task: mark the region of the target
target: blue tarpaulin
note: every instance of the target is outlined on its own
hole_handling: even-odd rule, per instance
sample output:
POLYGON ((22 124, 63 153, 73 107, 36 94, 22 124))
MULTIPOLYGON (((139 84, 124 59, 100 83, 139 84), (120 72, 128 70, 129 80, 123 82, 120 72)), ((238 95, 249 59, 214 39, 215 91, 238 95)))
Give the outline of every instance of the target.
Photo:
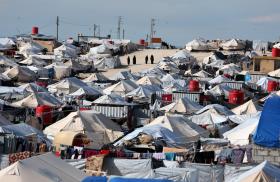
POLYGON ((264 106, 260 119, 259 123, 253 137, 254 143, 261 146, 267 147, 271 147, 280 148, 280 96, 273 96, 267 100, 264 106))
POLYGON ((107 177, 105 176, 91 176, 87 177, 85 179, 84 178, 82 182, 107 182, 107 177))

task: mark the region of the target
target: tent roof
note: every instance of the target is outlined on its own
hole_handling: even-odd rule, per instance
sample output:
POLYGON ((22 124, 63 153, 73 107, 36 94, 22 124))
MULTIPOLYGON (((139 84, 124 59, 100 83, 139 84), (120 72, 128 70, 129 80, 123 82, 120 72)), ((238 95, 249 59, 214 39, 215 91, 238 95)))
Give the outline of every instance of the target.
POLYGON ((19 63, 27 65, 31 65, 42 66, 42 67, 47 65, 47 63, 43 60, 37 57, 29 56, 28 58, 20 62, 19 63))
POLYGON ((83 172, 73 167, 60 159, 56 157, 51 153, 47 153, 45 154, 36 156, 23 160, 19 161, 4 169, 0 170, 0 181, 19 182, 28 182, 36 180, 36 181, 45 182, 55 181, 66 182, 78 182, 87 176, 83 172))
POLYGON ((252 114, 257 113, 257 112, 262 110, 262 108, 256 103, 251 100, 237 107, 232 109, 232 112, 238 115, 245 114, 252 114))
POLYGON ((209 134, 207 130, 205 130, 189 120, 185 117, 180 115, 164 115, 166 116, 161 116, 157 118, 147 125, 145 126, 160 125, 166 128, 175 133, 186 140, 196 141, 196 140, 202 136, 204 137, 208 137, 208 133, 209 134))
POLYGON ((265 161, 263 162, 257 166, 247 171, 236 178, 235 180, 241 182, 266 182, 279 181, 280 179, 280 168, 277 167, 267 161, 265 161))
POLYGON ((208 82, 211 84, 216 84, 228 81, 229 81, 231 80, 221 75, 218 76, 208 82))
POLYGON ((68 77, 70 78, 66 78, 54 84, 48 86, 49 91, 52 92, 56 92, 60 91, 64 93, 69 94, 74 92, 83 87, 86 87, 87 85, 87 84, 80 80, 74 77, 68 77))
POLYGON ((28 92, 48 92, 46 89, 40 86, 35 83, 29 83, 19 86, 19 88, 23 89, 28 92))
POLYGON ((11 125, 13 124, 7 119, 3 116, 2 115, 1 113, 0 116, 0 126, 11 125))
POLYGON ((202 109, 202 106, 201 106, 197 103, 190 100, 186 97, 184 98, 182 98, 168 105, 161 108, 160 110, 162 110, 168 112, 175 112, 181 113, 190 114, 194 113, 199 110, 202 109))
POLYGON ((210 90, 206 90, 205 93, 207 95, 211 95, 217 97, 215 96, 220 96, 224 95, 227 96, 229 95, 229 91, 232 90, 229 86, 225 85, 218 84, 220 85, 217 85, 211 89, 210 90))
POLYGON ((89 86, 86 86, 82 87, 76 91, 68 95, 75 96, 86 96, 84 95, 89 96, 99 96, 103 94, 98 90, 89 86))
POLYGON ((212 75, 207 72, 203 70, 202 70, 192 75, 195 76, 205 78, 212 77, 210 76, 212 75))
POLYGON ((88 82, 103 81, 108 81, 109 79, 101 73, 92 73, 91 75, 83 80, 84 82, 88 82))
POLYGON ((115 105, 113 104, 118 105, 130 105, 130 103, 126 102, 125 99, 118 95, 114 94, 109 94, 111 95, 104 95, 93 101, 94 104, 111 104, 115 105))
POLYGON ((138 87, 138 85, 132 81, 130 80, 121 80, 121 81, 103 90, 104 93, 107 94, 116 93, 125 94, 129 92, 130 92, 138 87))
POLYGON ((55 135, 53 142, 53 144, 61 144, 71 146, 73 145, 73 141, 75 138, 76 137, 81 136, 85 138, 86 138, 86 135, 82 133, 74 131, 61 131, 55 135))
POLYGON ((158 84, 156 85, 161 85, 162 83, 157 77, 153 76, 145 76, 143 77, 136 81, 138 82, 135 82, 139 85, 153 85, 158 84))
POLYGON ((21 100, 13 103, 10 105, 17 107, 24 107, 35 108, 38 106, 42 105, 46 105, 52 107, 57 107, 63 104, 62 103, 62 102, 55 97, 50 94, 47 92, 37 92, 39 93, 33 92, 32 94, 21 100))

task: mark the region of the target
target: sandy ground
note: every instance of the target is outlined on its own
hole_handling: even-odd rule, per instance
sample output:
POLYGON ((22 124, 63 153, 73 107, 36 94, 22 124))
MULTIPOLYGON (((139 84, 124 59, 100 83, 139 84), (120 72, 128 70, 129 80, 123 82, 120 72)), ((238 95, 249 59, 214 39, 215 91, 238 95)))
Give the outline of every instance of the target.
MULTIPOLYGON (((122 68, 115 69, 111 69, 106 72, 103 72, 104 75, 108 77, 110 77, 122 70, 131 70, 131 72, 137 72, 154 67, 163 57, 170 56, 174 55, 177 51, 180 51, 178 49, 174 49, 170 50, 166 49, 143 49, 145 50, 140 50, 136 52, 123 56, 120 57, 121 62, 122 64, 122 68), (147 54, 149 58, 153 54, 155 61, 154 59, 154 64, 150 64, 150 60, 149 59, 149 64, 145 64, 145 58, 147 54), (132 59, 135 54, 136 58, 136 65, 132 65, 132 59), (128 67, 127 62, 127 57, 130 56, 130 64, 128 67)), ((207 56, 208 56, 212 53, 208 52, 192 52, 191 54, 199 60, 197 61, 200 61, 207 56)))

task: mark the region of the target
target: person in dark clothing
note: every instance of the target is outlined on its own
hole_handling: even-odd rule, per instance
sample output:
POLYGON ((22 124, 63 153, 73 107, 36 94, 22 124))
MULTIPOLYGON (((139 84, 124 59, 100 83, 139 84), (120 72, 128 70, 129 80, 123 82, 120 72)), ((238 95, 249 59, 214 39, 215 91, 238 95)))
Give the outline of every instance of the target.
POLYGON ((133 64, 136 64, 136 56, 134 56, 133 59, 133 64))
POLYGON ((151 60, 151 64, 155 63, 154 62, 154 57, 155 56, 151 55, 150 60, 151 60))
POLYGON ((145 63, 148 64, 148 54, 145 58, 145 63))
POLYGON ((128 55, 127 60, 127 64, 130 65, 130 57, 128 55))

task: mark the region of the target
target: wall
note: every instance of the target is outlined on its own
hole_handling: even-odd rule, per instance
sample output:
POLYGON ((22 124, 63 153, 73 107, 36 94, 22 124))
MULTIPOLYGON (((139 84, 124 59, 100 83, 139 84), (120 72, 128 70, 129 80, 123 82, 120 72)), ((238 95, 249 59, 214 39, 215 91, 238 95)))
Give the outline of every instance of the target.
POLYGON ((47 51, 49 52, 53 52, 53 50, 55 47, 55 41, 51 41, 37 40, 32 40, 35 42, 39 44, 49 50, 47 51))
POLYGON ((274 71, 274 60, 261 60, 260 63, 260 72, 264 73, 268 73, 269 72, 274 71))
POLYGON ((253 146, 253 150, 252 152, 253 156, 253 160, 257 163, 261 163, 266 160, 276 165, 280 166, 280 148, 268 148, 259 146, 254 144, 253 146))

